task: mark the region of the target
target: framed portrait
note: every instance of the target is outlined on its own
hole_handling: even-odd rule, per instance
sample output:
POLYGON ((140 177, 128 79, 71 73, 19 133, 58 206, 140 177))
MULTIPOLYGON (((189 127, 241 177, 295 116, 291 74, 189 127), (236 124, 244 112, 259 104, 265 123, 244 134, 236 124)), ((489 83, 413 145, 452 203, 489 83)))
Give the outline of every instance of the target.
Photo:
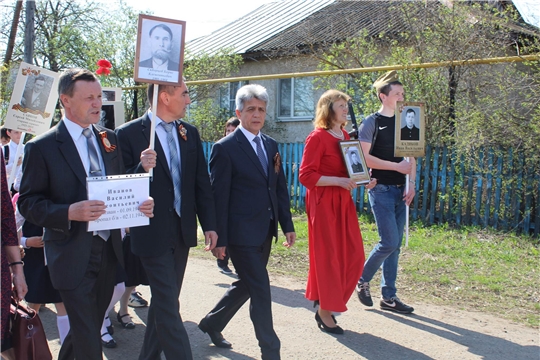
POLYGON ((345 141, 341 141, 339 142, 341 153, 343 157, 348 173, 349 177, 354 180, 358 184, 364 184, 369 182, 370 180, 369 170, 366 164, 362 149, 361 148, 360 141, 356 140, 349 140, 345 141))
POLYGON ((425 155, 425 103, 421 102, 398 102, 396 107, 395 116, 396 121, 395 128, 395 137, 394 156, 399 157, 420 157, 425 155))
POLYGON ((103 101, 102 106, 100 119, 98 125, 105 127, 111 130, 113 130, 121 125, 125 123, 124 112, 124 105, 123 101, 103 101))
POLYGON ((103 87, 102 90, 102 100, 103 102, 110 101, 122 101, 122 90, 121 88, 103 87))
POLYGON ((5 122, 5 127, 36 135, 49 131, 58 99, 58 86, 59 74, 55 72, 26 63, 22 62, 19 68, 5 122))
POLYGON ((140 14, 138 22, 138 29, 135 62, 134 80, 139 82, 169 85, 178 85, 182 78, 182 71, 184 52, 185 34, 186 22, 182 21, 140 14))

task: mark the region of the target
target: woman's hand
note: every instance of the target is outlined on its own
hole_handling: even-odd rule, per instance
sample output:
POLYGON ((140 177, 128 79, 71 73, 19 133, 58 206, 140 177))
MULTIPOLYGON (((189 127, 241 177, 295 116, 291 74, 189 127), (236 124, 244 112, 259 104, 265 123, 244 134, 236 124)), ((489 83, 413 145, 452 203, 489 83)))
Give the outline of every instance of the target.
POLYGON ((357 186, 356 182, 353 180, 349 178, 345 178, 341 177, 336 179, 336 185, 341 187, 349 191, 350 191, 356 188, 357 186))

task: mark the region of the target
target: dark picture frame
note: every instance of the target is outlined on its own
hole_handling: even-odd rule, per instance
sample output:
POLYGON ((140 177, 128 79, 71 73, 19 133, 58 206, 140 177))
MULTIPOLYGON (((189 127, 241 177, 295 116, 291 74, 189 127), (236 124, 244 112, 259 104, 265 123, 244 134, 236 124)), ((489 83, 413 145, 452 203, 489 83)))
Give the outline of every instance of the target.
POLYGON ((138 23, 134 78, 135 82, 151 83, 167 85, 178 85, 182 79, 182 71, 184 55, 186 22, 183 21, 141 14, 140 13, 138 23))
POLYGON ((100 117, 98 124, 111 130, 114 130, 121 125, 125 123, 124 108, 124 103, 121 101, 103 101, 102 106, 100 117))
POLYGON ((367 166, 361 146, 360 141, 356 140, 348 140, 344 141, 339 142, 340 149, 349 177, 354 180, 358 184, 364 184, 369 183, 371 179, 369 173, 369 169, 367 166))

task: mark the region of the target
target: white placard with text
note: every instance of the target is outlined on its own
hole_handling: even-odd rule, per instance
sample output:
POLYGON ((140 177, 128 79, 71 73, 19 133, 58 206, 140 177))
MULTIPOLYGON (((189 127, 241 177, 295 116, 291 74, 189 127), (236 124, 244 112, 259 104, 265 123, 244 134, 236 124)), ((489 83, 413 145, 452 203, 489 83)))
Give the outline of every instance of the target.
POLYGON ((99 200, 104 201, 107 207, 106 212, 98 220, 88 222, 88 231, 106 230, 149 225, 150 219, 138 210, 139 205, 149 198, 149 182, 150 178, 149 174, 131 174, 129 175, 106 176, 100 177, 91 177, 87 178, 87 191, 89 200, 99 200))

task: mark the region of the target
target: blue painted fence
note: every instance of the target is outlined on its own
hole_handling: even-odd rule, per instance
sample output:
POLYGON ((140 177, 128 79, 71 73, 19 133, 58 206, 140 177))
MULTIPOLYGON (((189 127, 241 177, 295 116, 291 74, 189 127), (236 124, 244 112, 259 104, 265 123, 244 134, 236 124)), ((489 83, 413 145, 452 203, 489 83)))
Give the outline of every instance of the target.
MULTIPOLYGON (((425 157, 417 159, 417 169, 416 196, 410 208, 410 220, 420 220, 427 224, 436 224, 447 223, 459 225, 472 225, 530 234, 538 238, 540 230, 540 169, 537 161, 532 165, 526 161, 522 155, 514 153, 512 149, 507 150, 497 149, 479 149, 475 156, 458 156, 446 147, 433 147, 427 146, 425 157)), ((305 208, 304 200, 306 189, 299 181, 298 174, 304 149, 304 143, 278 143, 291 200, 291 204, 294 209, 300 210, 305 208)), ((364 187, 360 187, 352 193, 358 212, 371 212, 370 205, 364 187)), ((208 142, 203 144, 205 154, 208 158, 212 144, 208 142)))

